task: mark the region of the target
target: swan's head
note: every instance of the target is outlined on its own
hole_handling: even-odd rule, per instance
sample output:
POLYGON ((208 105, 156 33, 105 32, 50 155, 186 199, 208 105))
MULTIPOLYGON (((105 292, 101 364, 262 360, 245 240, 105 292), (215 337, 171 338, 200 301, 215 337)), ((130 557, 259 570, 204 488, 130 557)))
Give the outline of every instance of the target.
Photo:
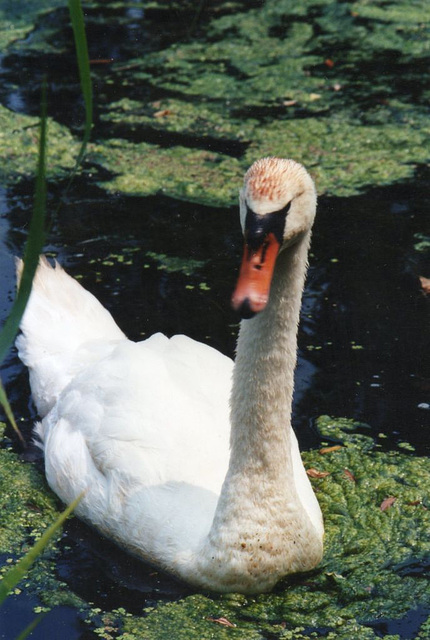
POLYGON ((272 277, 278 252, 293 244, 311 229, 316 211, 316 190, 312 179, 303 166, 293 160, 270 157, 257 160, 245 174, 243 187, 240 192, 240 217, 245 243, 242 265, 237 286, 232 298, 233 308, 239 312, 243 318, 249 318, 264 309, 268 301, 272 277))

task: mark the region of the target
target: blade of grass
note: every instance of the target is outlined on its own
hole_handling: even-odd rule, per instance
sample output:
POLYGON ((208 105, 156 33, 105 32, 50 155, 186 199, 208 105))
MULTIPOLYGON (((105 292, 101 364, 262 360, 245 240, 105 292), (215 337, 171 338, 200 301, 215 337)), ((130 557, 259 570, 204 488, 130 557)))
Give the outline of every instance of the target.
POLYGON ((30 635, 43 619, 46 615, 46 613, 42 613, 35 618, 15 639, 16 640, 25 640, 30 635))
POLYGON ((76 507, 84 495, 80 494, 76 500, 71 503, 71 505, 64 510, 57 519, 45 532, 32 548, 28 551, 26 555, 21 558, 16 565, 5 574, 0 582, 0 606, 10 592, 24 577, 35 561, 43 551, 57 531, 76 507))
POLYGON ((16 335, 31 289, 33 277, 37 267, 44 240, 44 226, 46 206, 46 142, 47 128, 46 105, 46 82, 44 82, 42 89, 41 114, 37 174, 33 213, 30 223, 28 237, 24 253, 24 267, 18 292, 10 313, 0 335, 0 362, 3 361, 16 335))
MULTIPOLYGON (((3 361, 14 340, 31 291, 33 278, 39 261, 39 256, 42 251, 44 240, 44 232, 46 208, 46 150, 47 128, 46 81, 44 81, 42 87, 41 112, 37 171, 33 212, 29 227, 29 231, 24 253, 24 264, 19 289, 10 313, 0 334, 0 363, 3 361)), ((18 428, 2 385, 0 384, 0 401, 10 422, 23 443, 23 438, 18 428)))
MULTIPOLYGON (((39 256, 42 251, 44 240, 44 231, 46 212, 46 145, 47 131, 46 80, 44 80, 42 88, 41 115, 38 164, 33 215, 30 223, 28 239, 24 254, 24 267, 17 296, 8 317, 0 334, 0 363, 3 361, 14 340, 31 291, 32 281, 38 264, 39 256)), ((63 193, 64 198, 82 161, 91 133, 93 113, 92 88, 87 42, 82 8, 80 0, 68 0, 69 10, 74 35, 81 87, 85 106, 85 124, 82 144, 74 167, 67 185, 63 193)), ((23 443, 24 441, 15 420, 4 390, 0 383, 0 401, 9 420, 23 443)))
POLYGON ((68 5, 74 36, 79 73, 81 89, 84 100, 85 110, 85 121, 83 138, 81 146, 76 162, 65 190, 67 192, 83 159, 90 136, 92 127, 93 113, 93 101, 92 86, 87 41, 84 21, 84 17, 80 0, 69 0, 68 5))
POLYGON ((24 446, 26 445, 25 441, 18 427, 9 402, 1 380, 0 378, 0 404, 2 405, 7 418, 24 446))
MULTIPOLYGON (((19 290, 10 314, 0 335, 0 363, 4 360, 7 352, 12 344, 19 326, 31 289, 32 280, 37 267, 44 240, 44 227, 46 207, 46 145, 47 129, 46 80, 42 87, 41 114, 38 164, 33 215, 30 223, 28 239, 24 255, 24 267, 19 290)), ((84 154, 90 136, 92 123, 92 87, 89 66, 88 50, 82 9, 80 0, 69 0, 69 9, 74 33, 81 85, 81 89, 84 97, 86 115, 83 141, 69 184, 73 178, 84 154)))

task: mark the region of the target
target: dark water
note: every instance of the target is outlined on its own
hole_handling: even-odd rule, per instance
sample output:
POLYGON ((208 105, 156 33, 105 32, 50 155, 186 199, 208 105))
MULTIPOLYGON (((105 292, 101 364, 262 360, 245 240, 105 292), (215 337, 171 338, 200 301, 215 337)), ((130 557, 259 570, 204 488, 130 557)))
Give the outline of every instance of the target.
MULTIPOLYGON (((303 302, 293 422, 303 447, 318 444, 311 421, 320 414, 350 417, 370 424, 373 434, 385 433, 387 446, 394 447, 400 441, 409 441, 421 455, 429 452, 429 406, 428 321, 429 302, 420 289, 418 275, 426 275, 425 255, 413 249, 422 228, 428 176, 423 171, 413 183, 372 190, 368 194, 347 199, 321 198, 313 237, 308 280, 303 302)), ((238 320, 228 306, 240 259, 241 247, 237 209, 213 209, 160 197, 143 199, 107 195, 94 186, 77 183, 59 216, 51 222, 48 249, 101 300, 130 338, 138 341, 159 330, 167 334, 184 333, 233 357, 238 320), (170 272, 153 254, 184 259, 183 270, 170 272), (186 269, 188 260, 198 261, 190 275, 186 269)), ((4 249, 2 253, 2 300, 11 299, 13 255, 21 253, 31 201, 31 184, 24 184, 5 193, 3 204, 4 249)), ((11 400, 30 423, 34 416, 27 408, 27 389, 23 394, 25 373, 12 353, 3 371, 11 400)), ((4 317, 8 307, 6 302, 1 310, 4 317)))
MULTIPOLYGON (((303 303, 293 422, 303 447, 318 445, 318 436, 313 427, 313 418, 325 413, 350 417, 369 423, 371 434, 385 433, 385 446, 393 448, 404 439, 414 445, 418 454, 429 453, 428 301, 422 294, 417 276, 429 268, 414 247, 415 235, 421 231, 429 176, 422 171, 413 182, 384 189, 375 189, 365 195, 346 199, 321 198, 312 246, 309 275, 303 303)), ((228 306, 237 271, 241 250, 237 209, 213 209, 163 198, 140 199, 106 195, 95 186, 77 182, 58 216, 51 221, 47 248, 109 308, 123 330, 134 340, 143 339, 159 329, 169 335, 181 332, 208 343, 233 357, 238 320, 228 306), (153 254, 201 261, 192 274, 163 270, 153 254)), ((129 557, 76 521, 68 523, 56 572, 80 596, 102 608, 126 607, 130 611, 140 612, 142 604, 185 594, 186 588, 153 571, 136 565, 129 557)), ((30 183, 4 191, 1 206, 1 315, 4 319, 13 296, 13 256, 22 253, 32 198, 30 183)), ((29 397, 26 373, 13 352, 1 372, 16 414, 24 417, 23 430, 28 439, 35 415, 29 397)), ((67 627, 65 638, 82 638, 78 619, 67 627)), ((33 603, 22 604, 17 596, 8 607, 25 606, 30 613, 33 603)), ((44 620, 31 637, 44 638, 44 620)), ((23 458, 37 461, 37 453, 30 447, 23 458)), ((58 612, 49 616, 52 625, 63 619, 58 612)), ((71 610, 64 610, 65 620, 70 620, 71 610)))
MULTIPOLYGON (((385 447, 394 448, 402 441, 410 442, 421 455, 429 453, 430 404, 429 337, 429 302, 420 289, 418 275, 430 277, 430 266, 424 255, 415 249, 417 234, 426 233, 429 227, 429 171, 419 168, 413 181, 385 188, 376 188, 357 198, 320 198, 302 314, 294 407, 294 424, 302 447, 317 446, 319 439, 312 422, 319 415, 345 416, 369 423, 372 435, 385 434, 385 447)), ((51 219, 46 250, 53 253, 111 311, 121 328, 134 340, 143 339, 156 331, 187 334, 233 356, 238 321, 228 305, 237 272, 241 249, 237 208, 225 210, 170 200, 164 197, 142 199, 107 194, 89 181, 75 183, 58 216, 51 219), (163 269, 155 257, 147 252, 201 262, 191 274, 163 269)), ((135 613, 161 598, 174 598, 187 592, 185 587, 136 563, 76 520, 67 524, 57 573, 74 591, 100 608, 124 607, 135 613)), ((80 94, 74 77, 73 56, 67 12, 62 9, 42 17, 28 41, 36 45, 38 29, 57 26, 51 45, 70 43, 69 50, 56 53, 13 52, 3 57, 0 75, 0 101, 13 110, 37 114, 41 73, 49 69, 50 113, 59 121, 77 128, 83 115, 80 94)), ((171 17, 171 23, 160 26, 154 13, 145 16, 138 8, 121 14, 112 9, 114 20, 102 23, 90 11, 88 18, 90 57, 129 60, 137 43, 149 51, 186 35, 185 21, 171 17)), ((33 196, 33 184, 27 182, 0 191, 0 322, 6 317, 13 297, 13 256, 22 254, 33 196)), ((35 415, 29 396, 26 374, 13 351, 2 367, 2 377, 16 414, 23 417, 22 429, 28 440, 35 415)), ((96 116, 96 133, 103 130, 98 117, 110 99, 125 97, 156 99, 159 95, 143 83, 132 85, 108 77, 104 67, 93 70, 99 106, 96 116)), ((74 610, 63 607, 48 614, 30 637, 41 640, 54 634, 67 640, 92 638, 74 610)), ((15 595, 0 612, 0 637, 11 639, 31 620, 35 601, 15 595)), ((402 638, 411 638, 422 620, 416 615, 399 623, 381 622, 376 632, 400 633, 402 638)), ((54 211, 64 185, 50 184, 50 211, 54 211)), ((37 452, 31 448, 22 455, 40 465, 37 452)))
POLYGON ((85 624, 78 619, 74 608, 62 606, 54 608, 48 613, 36 615, 32 609, 40 604, 36 598, 9 596, 2 606, 0 616, 0 637, 5 640, 14 640, 30 625, 37 620, 36 627, 29 637, 33 640, 44 640, 63 637, 69 640, 84 640, 93 636, 85 636, 85 624))

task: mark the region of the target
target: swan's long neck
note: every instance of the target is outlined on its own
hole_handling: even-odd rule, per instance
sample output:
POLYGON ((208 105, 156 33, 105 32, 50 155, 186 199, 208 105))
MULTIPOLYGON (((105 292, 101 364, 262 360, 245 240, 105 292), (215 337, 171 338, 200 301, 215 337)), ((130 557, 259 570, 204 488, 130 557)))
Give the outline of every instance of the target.
POLYGON ((309 549, 309 539, 316 533, 300 500, 294 478, 294 470, 291 416, 294 371, 296 362, 297 332, 302 294, 306 272, 310 232, 307 232, 295 245, 282 251, 278 258, 272 284, 269 303, 264 311, 252 319, 242 321, 238 343, 231 401, 231 454, 228 472, 221 492, 212 526, 205 547, 204 555, 211 558, 210 569, 216 572, 217 560, 224 565, 226 549, 230 551, 230 574, 225 576, 226 588, 243 588, 243 570, 248 571, 250 583, 249 591, 261 589, 265 579, 269 589, 281 574, 307 569, 306 562, 310 560, 309 567, 317 564, 309 549))
MULTIPOLYGON (((309 233, 296 244, 282 252, 278 258, 272 284, 269 302, 264 312, 251 319, 242 322, 238 342, 231 400, 231 453, 229 469, 220 502, 225 492, 232 493, 228 486, 243 485, 242 476, 248 481, 253 476, 252 496, 260 496, 262 506, 266 508, 268 489, 276 493, 283 492, 282 498, 295 499, 296 493, 292 475, 291 448, 291 411, 297 344, 297 332, 302 294, 307 266, 307 257, 310 237, 309 233)), ((230 507, 225 503, 224 507, 227 511, 230 507)))
POLYGON ((231 453, 229 473, 232 477, 246 468, 246 473, 264 474, 265 478, 272 478, 276 482, 287 479, 291 473, 290 458, 291 412, 297 344, 297 330, 303 289, 307 266, 307 258, 310 236, 309 232, 296 244, 282 252, 278 258, 271 288, 270 299, 265 311, 251 320, 241 322, 234 373, 231 401, 231 453))

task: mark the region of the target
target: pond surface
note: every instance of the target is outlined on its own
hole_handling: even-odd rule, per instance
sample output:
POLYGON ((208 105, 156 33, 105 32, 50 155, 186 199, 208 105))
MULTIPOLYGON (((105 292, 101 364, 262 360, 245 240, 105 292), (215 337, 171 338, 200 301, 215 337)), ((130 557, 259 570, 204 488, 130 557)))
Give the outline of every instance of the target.
MULTIPOLYGON (((418 276, 427 269, 425 255, 417 251, 427 199, 428 175, 424 171, 413 183, 369 191, 366 195, 342 199, 320 198, 313 238, 308 279, 303 301, 293 423, 304 447, 316 444, 311 420, 321 414, 350 417, 370 424, 374 434, 385 433, 388 448, 406 440, 421 454, 429 453, 428 424, 429 417, 428 358, 428 301, 421 291, 418 276)), ((143 339, 160 330, 169 336, 179 332, 205 342, 233 358, 238 320, 228 306, 242 252, 237 209, 214 209, 161 197, 143 199, 107 195, 96 187, 78 182, 60 212, 51 222, 47 252, 55 257, 109 308, 122 330, 133 340, 143 339)), ((21 255, 32 197, 30 183, 4 191, 2 210, 3 245, 2 256, 2 301, 11 300, 13 288, 13 255, 21 255)), ((30 424, 35 416, 26 408, 27 398, 22 386, 25 374, 13 353, 4 366, 10 399, 30 424)), ((9 305, 3 304, 3 318, 9 305)))
MULTIPOLYGON (((387 449, 410 442, 419 454, 429 453, 428 333, 428 303, 420 289, 416 274, 425 266, 414 246, 421 227, 421 209, 429 177, 424 173, 415 182, 388 189, 376 189, 363 196, 345 199, 321 198, 313 240, 308 281, 303 302, 293 422, 303 448, 319 445, 312 421, 320 414, 351 417, 369 424, 373 435, 384 434, 387 449)), ((67 203, 51 223, 47 252, 53 255, 109 308, 121 327, 134 340, 143 339, 159 329, 169 336, 179 331, 214 346, 233 358, 238 320, 228 307, 242 249, 236 210, 212 209, 163 198, 136 199, 106 195, 90 184, 76 183, 67 203)), ((134 562, 75 520, 67 525, 57 572, 76 594, 102 608, 124 607, 133 612, 142 609, 142 597, 148 603, 185 594, 188 590, 148 570, 136 570, 134 562)), ((22 252, 31 201, 31 185, 22 185, 3 193, 1 216, 2 240, 2 314, 5 318, 13 290, 13 256, 22 252)), ((16 414, 23 417, 22 430, 29 441, 35 414, 30 402, 26 373, 13 352, 3 367, 2 374, 16 414)), ((30 447, 24 456, 41 464, 38 452, 30 447)), ((64 638, 84 638, 68 627, 61 632, 64 638)), ((58 612, 51 619, 52 626, 62 619, 58 612)), ((43 637, 43 625, 33 638, 43 637)))
MULTIPOLYGON (((361 195, 346 198, 320 197, 300 326, 293 423, 303 449, 320 444, 313 420, 320 415, 346 416, 370 425, 367 432, 375 437, 382 434, 385 448, 396 449, 409 442, 419 456, 430 453, 429 299, 420 288, 419 276, 430 277, 428 246, 430 174, 428 168, 418 167, 413 178, 388 187, 370 188, 361 195)), ((162 196, 133 197, 118 193, 108 194, 95 183, 103 171, 97 168, 75 182, 59 212, 54 216, 65 183, 52 181, 49 188, 50 221, 46 251, 102 301, 131 340, 142 340, 159 330, 170 336, 180 332, 209 344, 233 358, 238 322, 229 305, 241 254, 238 208, 209 207, 162 196)), ((122 607, 137 613, 158 601, 174 599, 187 593, 187 588, 137 563, 74 519, 66 525, 56 574, 76 593, 95 606, 107 609, 122 607)), ((49 70, 51 116, 77 132, 82 118, 81 96, 76 82, 67 11, 61 8, 42 17, 21 47, 3 57, 0 72, 0 101, 12 111, 33 115, 38 113, 40 76, 49 70), (50 49, 36 55, 42 30, 51 30, 50 49)), ((113 7, 102 20, 91 8, 88 13, 90 57, 126 63, 135 55, 160 49, 200 31, 211 14, 205 10, 194 25, 194 11, 177 21, 174 11, 161 27, 156 9, 146 13, 130 6, 126 12, 113 7)), ((162 147, 180 143, 213 150, 234 158, 243 153, 247 145, 237 139, 197 137, 142 127, 138 129, 111 124, 102 117, 112 99, 159 100, 167 92, 144 82, 132 84, 133 68, 125 71, 127 81, 122 83, 121 67, 107 75, 103 62, 94 71, 97 107, 95 137, 114 127, 115 135, 131 142, 155 142, 162 147)), ((24 180, 0 190, 0 323, 6 318, 14 293, 13 256, 22 254, 33 197, 33 182, 24 180)), ((22 417, 22 430, 28 442, 36 415, 31 404, 26 372, 13 351, 2 367, 2 377, 16 415, 22 417)), ((44 639, 49 631, 67 640, 93 638, 74 609, 62 607, 47 615, 30 637, 44 639)), ((0 637, 11 639, 31 620, 35 601, 17 594, 0 611, 0 637)), ((428 612, 418 612, 399 622, 381 621, 376 634, 396 633, 411 639, 428 612)), ((42 467, 38 451, 30 445, 22 457, 42 467)), ((255 108, 248 115, 266 117, 268 112, 255 108)), ((415 83, 417 102, 422 99, 415 83)))

